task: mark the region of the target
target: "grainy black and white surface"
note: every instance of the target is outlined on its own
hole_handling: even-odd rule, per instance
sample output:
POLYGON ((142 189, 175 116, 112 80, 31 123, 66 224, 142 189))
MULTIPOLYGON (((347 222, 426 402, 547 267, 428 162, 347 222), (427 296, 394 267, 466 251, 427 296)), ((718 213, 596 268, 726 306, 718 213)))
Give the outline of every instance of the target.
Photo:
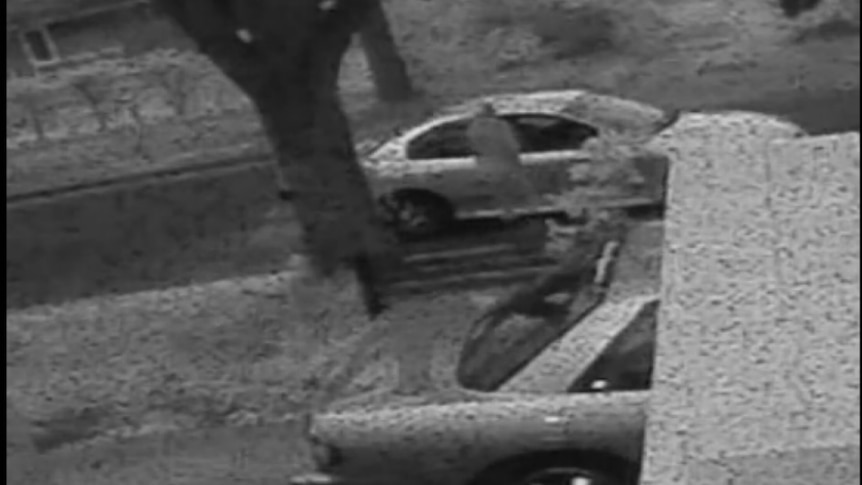
MULTIPOLYGON (((493 94, 585 89, 676 110, 683 114, 649 144, 674 156, 667 220, 636 220, 619 256, 608 292, 588 293, 574 304, 596 309, 575 320, 508 319, 490 341, 486 365, 524 360, 494 393, 470 391, 454 382, 465 339, 487 303, 552 265, 544 223, 535 220, 512 226, 494 220, 460 225, 438 239, 407 244, 407 267, 393 279, 400 286, 392 310, 373 323, 364 318, 349 276, 318 284, 300 280, 292 261, 300 237, 293 208, 277 201, 266 138, 248 98, 160 14, 137 2, 114 0, 7 0, 7 484, 27 485, 285 485, 293 474, 310 470, 313 454, 296 413, 316 400, 332 404, 315 421, 315 431, 343 449, 350 478, 378 485, 466 485, 484 470, 482 485, 512 483, 518 472, 537 464, 572 465, 612 477, 611 485, 635 485, 644 451, 643 485, 853 484, 859 475, 859 0, 823 0, 819 7, 792 18, 782 15, 778 0, 396 0, 385 2, 393 33, 423 99, 390 107, 378 104, 369 65, 359 45, 349 50, 342 64, 340 94, 361 153, 387 139, 395 129, 429 120, 430 111, 493 94), (574 378, 608 348, 638 356, 611 371, 651 369, 656 319, 646 309, 661 299, 654 389, 566 394, 574 378), (538 335, 553 340, 532 356, 520 345, 538 335), (621 350, 613 342, 636 321, 641 332, 621 350), (789 141, 802 128, 817 137, 789 141)), ((604 114, 620 126, 644 122, 614 109, 604 114)))

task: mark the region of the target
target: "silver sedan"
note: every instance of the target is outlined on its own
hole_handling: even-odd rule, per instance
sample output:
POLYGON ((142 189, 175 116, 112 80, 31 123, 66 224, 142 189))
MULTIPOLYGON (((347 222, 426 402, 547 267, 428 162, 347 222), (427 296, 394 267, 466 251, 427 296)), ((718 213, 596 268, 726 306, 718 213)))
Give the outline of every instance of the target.
MULTIPOLYGON (((533 184, 546 199, 546 203, 521 209, 522 214, 558 214, 562 210, 553 197, 572 190, 591 189, 590 165, 600 163, 584 148, 587 141, 612 132, 643 140, 645 147, 653 138, 665 145, 694 132, 703 132, 705 128, 721 130, 728 125, 744 125, 772 136, 797 136, 803 132, 798 126, 772 116, 745 112, 701 113, 668 111, 644 103, 578 90, 564 90, 495 95, 469 101, 443 110, 426 121, 389 139, 370 151, 363 161, 371 184, 391 223, 403 235, 419 237, 434 234, 456 219, 500 216, 503 209, 497 205, 499 188, 485 183, 465 134, 471 118, 480 104, 491 103, 502 117, 511 123, 521 141, 522 159, 533 184)), ((655 146, 639 153, 635 165, 643 176, 640 183, 617 188, 602 199, 602 203, 620 208, 662 204, 668 163, 664 152, 655 146)))

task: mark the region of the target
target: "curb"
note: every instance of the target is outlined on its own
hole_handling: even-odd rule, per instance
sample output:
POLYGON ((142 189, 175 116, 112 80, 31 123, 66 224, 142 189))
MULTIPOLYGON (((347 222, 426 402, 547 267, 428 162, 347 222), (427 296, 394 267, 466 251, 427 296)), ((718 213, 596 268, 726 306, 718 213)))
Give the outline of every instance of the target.
MULTIPOLYGON (((22 204, 95 190, 142 183, 161 178, 170 178, 218 170, 269 164, 273 155, 265 151, 259 153, 236 155, 213 159, 204 163, 142 172, 128 175, 124 175, 92 181, 78 183, 8 195, 6 199, 7 208, 22 204)), ((361 157, 372 147, 376 145, 379 141, 375 139, 361 141, 357 143, 357 154, 361 157)), ((278 194, 282 198, 289 198, 289 194, 278 194)))

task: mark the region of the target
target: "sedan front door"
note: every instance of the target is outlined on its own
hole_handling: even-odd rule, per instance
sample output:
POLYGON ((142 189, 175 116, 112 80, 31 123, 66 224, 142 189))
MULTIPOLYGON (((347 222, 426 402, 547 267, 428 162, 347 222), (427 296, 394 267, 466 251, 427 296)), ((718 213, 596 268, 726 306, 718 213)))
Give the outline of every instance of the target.
POLYGON ((547 114, 507 114, 506 119, 511 122, 518 134, 522 145, 522 161, 528 169, 532 181, 537 190, 551 199, 555 196, 571 191, 586 183, 589 165, 593 162, 582 148, 585 141, 598 135, 598 131, 594 128, 563 117, 547 114), (575 170, 582 166, 585 170, 575 170))

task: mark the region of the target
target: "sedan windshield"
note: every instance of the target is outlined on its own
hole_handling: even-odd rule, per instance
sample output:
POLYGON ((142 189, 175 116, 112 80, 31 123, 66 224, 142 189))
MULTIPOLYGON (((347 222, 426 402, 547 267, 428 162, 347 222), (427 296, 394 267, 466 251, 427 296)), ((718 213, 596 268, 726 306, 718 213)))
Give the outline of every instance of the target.
POLYGON ((552 318, 531 318, 519 315, 510 317, 496 325, 474 330, 473 335, 465 344, 457 370, 458 379, 461 385, 469 389, 486 392, 496 390, 526 366, 554 342, 561 338, 601 304, 602 298, 598 292, 584 292, 567 310, 552 318))
POLYGON ((576 377, 568 390, 571 393, 594 392, 629 391, 648 390, 651 386, 655 349, 659 302, 657 301, 644 307, 634 320, 622 331, 587 369, 584 373, 576 377))

